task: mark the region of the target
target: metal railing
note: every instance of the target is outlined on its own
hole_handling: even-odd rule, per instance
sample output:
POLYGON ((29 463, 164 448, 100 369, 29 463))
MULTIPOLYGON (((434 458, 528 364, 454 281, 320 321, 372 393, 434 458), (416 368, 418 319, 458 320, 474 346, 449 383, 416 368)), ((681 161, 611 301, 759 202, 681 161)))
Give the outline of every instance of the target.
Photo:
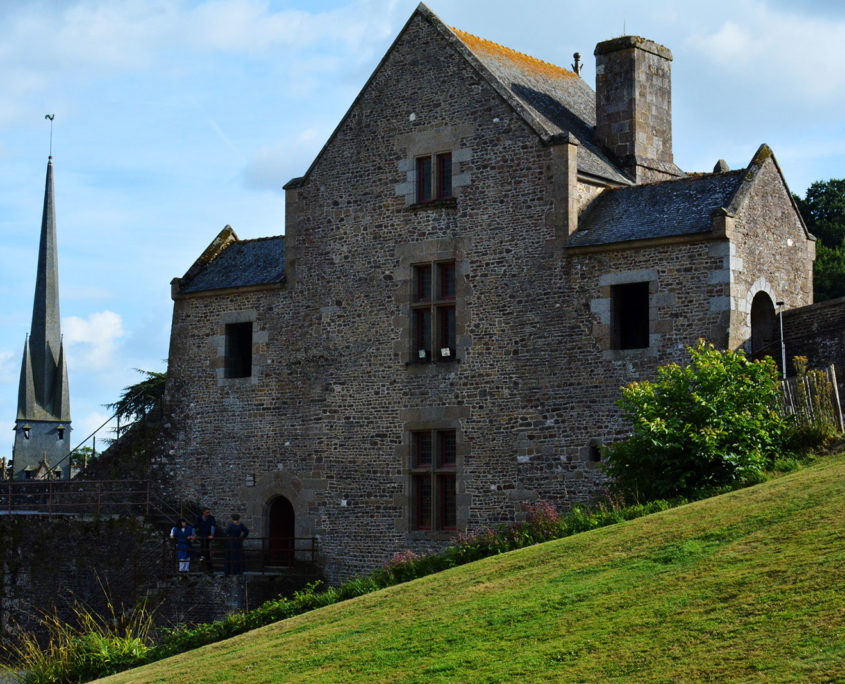
POLYGON ((79 515, 132 514, 149 516, 153 507, 152 487, 149 480, 34 480, 30 481, 8 481, 0 485, 0 511, 10 515, 14 513, 37 513, 51 515, 79 515))
MULTIPOLYGON (((212 572, 219 573, 240 574, 244 573, 268 575, 285 573, 294 568, 316 565, 318 547, 316 537, 250 537, 240 542, 240 548, 226 537, 216 537, 209 541, 209 547, 204 547, 201 540, 194 540, 189 550, 190 559, 189 573, 197 574, 210 571, 205 557, 206 549, 210 550, 210 564, 212 572)), ((162 545, 162 577, 169 577, 178 574, 177 544, 173 539, 165 538, 162 545)))

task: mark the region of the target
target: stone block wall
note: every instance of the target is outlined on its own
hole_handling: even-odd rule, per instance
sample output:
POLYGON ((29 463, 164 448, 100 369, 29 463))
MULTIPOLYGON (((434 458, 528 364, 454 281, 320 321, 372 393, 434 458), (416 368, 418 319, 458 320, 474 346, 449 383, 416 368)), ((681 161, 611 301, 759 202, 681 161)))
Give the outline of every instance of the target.
POLYGON ((730 233, 731 242, 730 253, 725 255, 725 264, 731 284, 730 300, 723 304, 733 312, 731 348, 742 347, 751 336, 751 306, 755 295, 762 291, 768 294, 773 304, 783 300, 786 310, 806 306, 812 302, 812 271, 815 252, 814 242, 807 239, 805 231, 793 207, 789 194, 772 157, 768 157, 764 162, 756 181, 750 191, 730 233))
POLYGON ((845 298, 838 298, 783 312, 783 321, 788 373, 792 373, 791 360, 796 356, 807 356, 809 368, 825 368, 831 364, 835 364, 839 393, 841 402, 845 402, 845 298))

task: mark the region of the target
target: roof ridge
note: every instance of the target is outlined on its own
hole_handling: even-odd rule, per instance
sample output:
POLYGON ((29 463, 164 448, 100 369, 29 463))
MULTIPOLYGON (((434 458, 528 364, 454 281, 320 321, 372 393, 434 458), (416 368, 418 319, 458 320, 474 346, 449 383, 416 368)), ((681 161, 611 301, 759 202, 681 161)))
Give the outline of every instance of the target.
POLYGON ((281 235, 269 236, 265 236, 256 238, 242 239, 236 240, 238 241, 232 244, 241 244, 249 242, 255 242, 264 241, 282 238, 282 239, 286 238, 284 234, 281 235))
POLYGON ((687 172, 685 176, 674 178, 670 178, 653 181, 646 183, 641 183, 629 186, 625 186, 618 188, 613 188, 614 190, 621 189, 625 187, 636 188, 650 187, 693 180, 700 180, 708 178, 738 175, 744 173, 747 169, 734 169, 732 170, 717 173, 715 172, 687 172))
POLYGON ((472 50, 471 42, 492 47, 510 57, 517 57, 521 61, 527 61, 539 66, 542 65, 546 71, 551 68, 561 73, 559 74, 568 78, 578 78, 577 73, 565 68, 519 51, 451 26, 449 28, 472 50), (466 41, 467 37, 471 41, 466 41))

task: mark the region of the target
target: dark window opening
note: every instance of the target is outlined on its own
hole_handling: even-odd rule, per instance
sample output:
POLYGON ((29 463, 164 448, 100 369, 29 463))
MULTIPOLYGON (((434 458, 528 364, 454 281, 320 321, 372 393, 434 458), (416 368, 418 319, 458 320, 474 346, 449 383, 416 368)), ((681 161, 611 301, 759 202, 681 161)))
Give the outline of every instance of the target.
POLYGON ((649 344, 649 282, 640 282, 611 286, 611 344, 613 349, 634 349, 647 348, 649 344))
POLYGON ((453 469, 456 465, 456 432, 451 431, 441 431, 438 433, 439 443, 439 466, 453 469))
POLYGON ((456 348, 456 265, 454 261, 414 266, 411 298, 412 334, 412 360, 418 363, 436 360, 450 361, 455 360, 456 348))
POLYGON ((411 432, 411 498, 411 529, 422 530, 453 530, 457 527, 456 496, 456 467, 457 459, 456 432, 452 430, 411 432))
POLYGON ((417 309, 415 312, 415 347, 417 360, 423 362, 431 359, 431 313, 429 309, 417 309))
POLYGON ((424 266, 418 266, 414 268, 415 276, 415 301, 420 302, 430 301, 431 297, 431 286, 432 270, 430 266, 426 265, 424 266))
POLYGON ((438 475, 439 491, 440 516, 439 517, 440 529, 447 529, 452 530, 456 529, 456 479, 454 475, 438 475))
POLYGON ((444 359, 450 359, 454 357, 456 340, 455 307, 440 307, 438 310, 440 339, 439 347, 440 357, 444 359))
POLYGON ((425 203, 437 200, 451 199, 453 195, 452 170, 452 153, 444 153, 416 158, 416 203, 425 203))
POLYGON ((602 454, 602 448, 600 444, 594 443, 589 444, 589 461, 594 462, 600 462, 602 454))
POLYGON ((452 197, 452 162, 451 153, 437 155, 438 192, 438 198, 443 199, 447 199, 452 197))
POLYGON ((225 378, 242 378, 251 376, 252 368, 252 322, 226 324, 225 335, 225 378))
POLYGON ((420 203, 427 202, 432 200, 432 162, 431 157, 421 157, 416 160, 417 202, 420 203))
POLYGON ((427 432, 417 432, 413 433, 414 445, 413 463, 415 468, 430 467, 432 463, 432 444, 431 433, 427 432))
POLYGON ((438 264, 440 287, 440 299, 455 299, 456 278, 454 261, 447 263, 438 264))

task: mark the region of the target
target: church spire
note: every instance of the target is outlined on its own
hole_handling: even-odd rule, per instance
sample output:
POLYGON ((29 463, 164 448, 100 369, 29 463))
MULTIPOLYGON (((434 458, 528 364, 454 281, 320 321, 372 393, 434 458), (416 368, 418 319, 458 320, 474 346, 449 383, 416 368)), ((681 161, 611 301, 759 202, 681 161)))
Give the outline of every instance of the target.
POLYGON ((23 361, 21 377, 21 392, 19 396, 19 417, 22 408, 28 415, 22 416, 29 419, 46 419, 69 420, 69 405, 61 337, 58 283, 58 266, 52 156, 49 157, 47 169, 37 270, 31 329, 23 361), (30 405, 33 398, 35 406, 30 405))
POLYGON ((49 156, 47 168, 36 280, 30 335, 26 338, 21 369, 16 426, 15 455, 15 476, 31 463, 35 449, 39 458, 46 447, 52 464, 68 453, 65 432, 69 431, 70 411, 66 361, 60 327, 58 280, 58 264, 52 156, 49 156))

